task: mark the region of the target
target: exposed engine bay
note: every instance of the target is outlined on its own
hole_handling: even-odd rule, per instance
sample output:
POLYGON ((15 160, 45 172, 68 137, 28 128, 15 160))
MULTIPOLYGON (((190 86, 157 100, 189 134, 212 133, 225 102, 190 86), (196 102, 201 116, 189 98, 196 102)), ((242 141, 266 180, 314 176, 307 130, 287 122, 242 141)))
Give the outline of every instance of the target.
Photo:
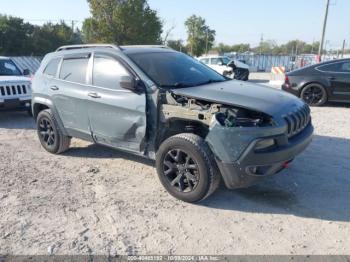
POLYGON ((204 101, 183 96, 176 95, 170 92, 166 92, 165 100, 161 106, 161 120, 165 122, 170 119, 177 119, 197 121, 209 126, 216 120, 222 127, 254 127, 271 126, 273 120, 266 114, 238 107, 224 105, 212 102, 204 101))

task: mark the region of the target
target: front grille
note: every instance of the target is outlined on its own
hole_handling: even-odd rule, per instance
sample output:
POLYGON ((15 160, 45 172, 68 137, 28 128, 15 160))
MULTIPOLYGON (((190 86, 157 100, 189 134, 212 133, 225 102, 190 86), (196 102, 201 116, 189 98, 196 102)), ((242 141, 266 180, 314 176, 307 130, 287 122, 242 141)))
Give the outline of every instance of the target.
POLYGON ((311 119, 309 106, 305 105, 304 106, 295 111, 288 114, 289 115, 284 116, 284 118, 287 123, 287 130, 288 138, 290 138, 300 133, 309 123, 311 119))
POLYGON ((28 84, 7 84, 3 85, 0 85, 0 98, 4 99, 9 98, 17 97, 25 95, 30 94, 30 85, 28 84))

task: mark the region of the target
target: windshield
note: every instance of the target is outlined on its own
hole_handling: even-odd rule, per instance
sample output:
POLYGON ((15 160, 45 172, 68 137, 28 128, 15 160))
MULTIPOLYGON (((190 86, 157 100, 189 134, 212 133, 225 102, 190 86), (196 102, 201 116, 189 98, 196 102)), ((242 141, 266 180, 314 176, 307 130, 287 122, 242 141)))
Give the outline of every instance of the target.
POLYGON ((222 58, 223 64, 224 65, 228 65, 231 60, 231 59, 228 58, 228 57, 224 57, 222 58))
POLYGON ((210 83, 226 81, 226 78, 217 73, 200 62, 182 53, 174 52, 154 52, 150 53, 138 53, 128 54, 131 59, 160 87, 184 87, 197 86, 210 83))
POLYGON ((22 74, 16 65, 9 59, 3 59, 1 60, 0 61, 0 76, 21 76, 22 74))

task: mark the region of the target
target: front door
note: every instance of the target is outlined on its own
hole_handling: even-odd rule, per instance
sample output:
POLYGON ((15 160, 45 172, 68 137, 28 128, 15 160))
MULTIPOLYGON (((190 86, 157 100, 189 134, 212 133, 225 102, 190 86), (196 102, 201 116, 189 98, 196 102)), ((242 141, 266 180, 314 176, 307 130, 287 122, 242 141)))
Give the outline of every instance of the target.
POLYGON ((96 142, 102 144, 138 153, 141 152, 141 144, 145 136, 146 128, 146 98, 145 94, 138 94, 122 88, 119 83, 122 76, 128 75, 132 76, 132 74, 122 63, 121 58, 109 56, 110 55, 96 53, 93 58, 92 65, 92 75, 88 92, 89 100, 88 113, 92 135, 96 142))

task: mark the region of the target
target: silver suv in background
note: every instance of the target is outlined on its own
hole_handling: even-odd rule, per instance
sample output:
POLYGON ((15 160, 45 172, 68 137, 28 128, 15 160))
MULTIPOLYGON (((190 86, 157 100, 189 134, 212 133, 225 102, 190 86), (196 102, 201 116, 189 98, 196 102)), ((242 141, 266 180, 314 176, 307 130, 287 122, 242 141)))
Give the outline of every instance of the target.
POLYGON ((184 54, 165 47, 157 46, 129 46, 119 47, 111 45, 62 46, 55 52, 46 55, 33 80, 32 109, 36 120, 38 137, 43 147, 49 152, 56 154, 61 153, 68 149, 72 136, 155 160, 158 176, 165 189, 176 198, 189 202, 197 202, 207 197, 214 192, 222 178, 229 189, 245 187, 282 170, 300 153, 306 148, 311 141, 313 132, 309 107, 299 99, 285 92, 257 85, 227 79, 200 62, 184 54))
POLYGON ((30 73, 29 70, 25 70, 22 72, 14 62, 10 58, 4 57, 0 57, 0 110, 11 110, 15 109, 18 110, 24 109, 31 113, 31 108, 30 104, 31 100, 31 80, 29 77, 30 73))

